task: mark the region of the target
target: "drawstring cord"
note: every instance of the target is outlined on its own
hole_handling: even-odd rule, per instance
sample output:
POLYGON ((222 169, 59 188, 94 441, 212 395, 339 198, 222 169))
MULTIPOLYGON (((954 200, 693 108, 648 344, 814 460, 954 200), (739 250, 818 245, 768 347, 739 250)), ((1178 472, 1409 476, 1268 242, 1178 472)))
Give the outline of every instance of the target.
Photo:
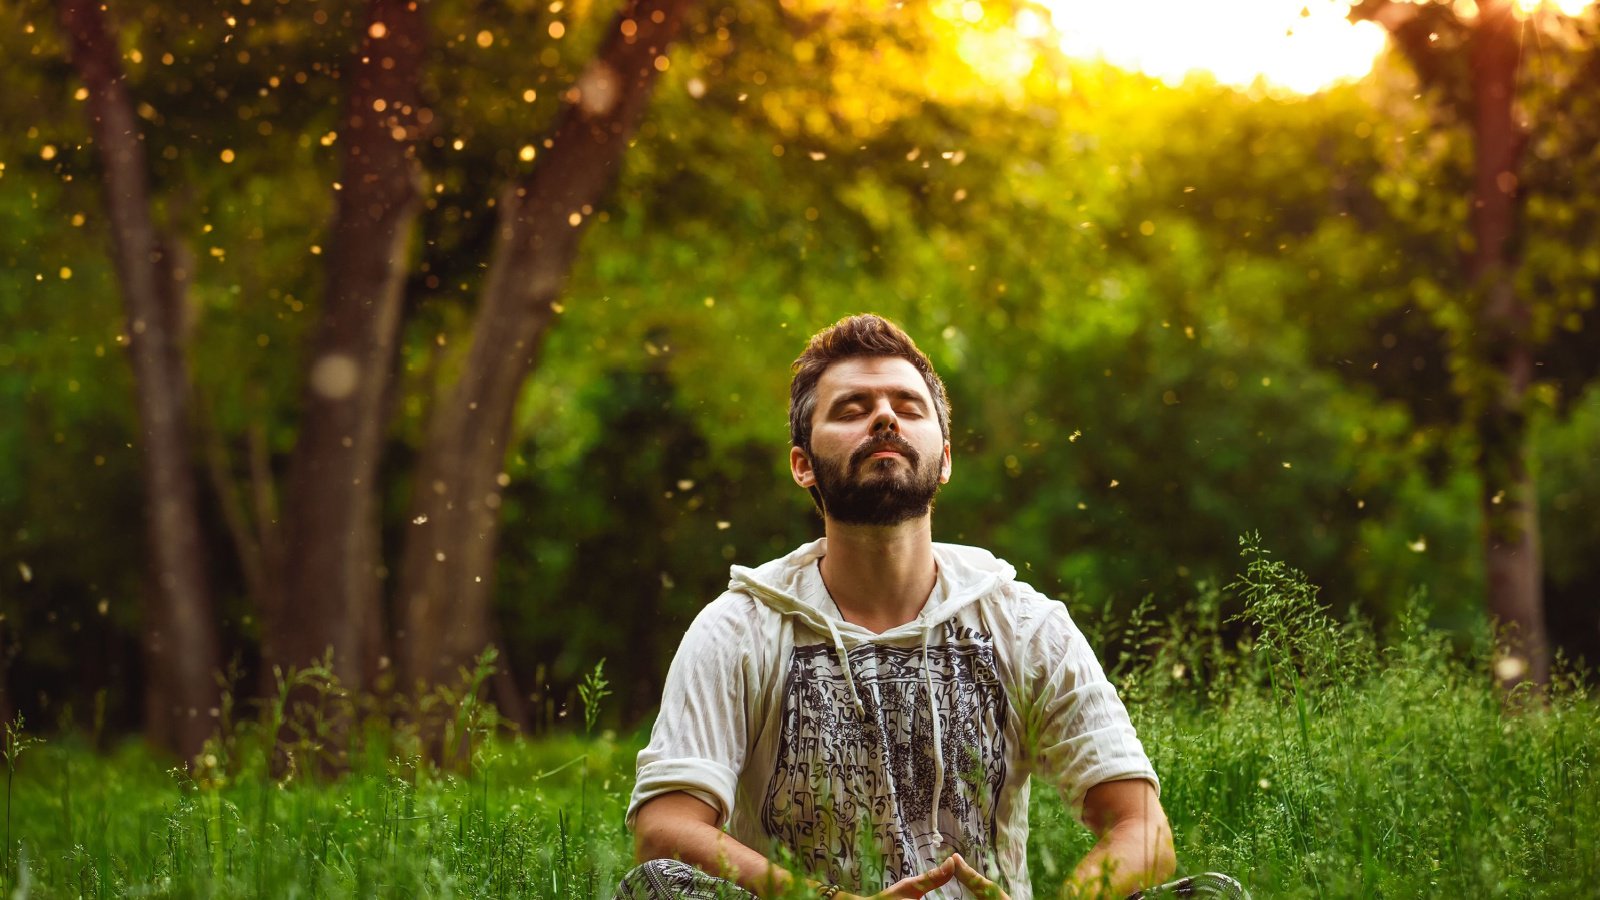
POLYGON ((942 842, 942 834, 937 823, 945 777, 942 743, 942 728, 934 693, 934 684, 929 654, 929 637, 933 626, 927 623, 922 630, 922 654, 929 713, 932 727, 934 766, 934 784, 928 824, 931 838, 935 843, 930 849, 930 862, 937 854, 938 847, 942 842))
POLYGON ((828 617, 827 623, 851 698, 858 714, 864 718, 866 714, 865 708, 857 690, 847 652, 840 633, 831 617, 828 617))
MULTIPOLYGON (((844 674, 848 690, 855 708, 859 715, 864 719, 866 712, 856 687, 846 648, 833 618, 825 617, 839 662, 844 674)), ((842 610, 830 592, 827 593, 839 618, 843 618, 842 610)), ((817 566, 819 580, 821 577, 821 564, 819 559, 817 566)), ((824 592, 828 591, 824 579, 824 592)))

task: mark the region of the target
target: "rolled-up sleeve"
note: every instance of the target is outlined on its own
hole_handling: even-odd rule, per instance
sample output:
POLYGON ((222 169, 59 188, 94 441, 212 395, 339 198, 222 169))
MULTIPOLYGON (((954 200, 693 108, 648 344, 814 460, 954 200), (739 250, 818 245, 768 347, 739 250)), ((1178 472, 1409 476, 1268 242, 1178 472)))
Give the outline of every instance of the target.
POLYGON ((746 757, 748 712, 747 681, 751 678, 752 628, 749 597, 727 593, 703 609, 688 629, 671 664, 663 692, 661 707, 648 744, 637 756, 637 778, 626 817, 631 830, 640 806, 651 798, 670 792, 686 792, 715 808, 719 827, 726 822, 733 808, 737 782, 746 757))
POLYGON ((1055 783, 1065 804, 1080 821, 1084 795, 1092 786, 1117 779, 1145 778, 1160 791, 1160 783, 1115 689, 1107 679, 1090 645, 1059 603, 1046 601, 1048 611, 1026 646, 1022 670, 1029 695, 1026 703, 1035 772, 1055 783))

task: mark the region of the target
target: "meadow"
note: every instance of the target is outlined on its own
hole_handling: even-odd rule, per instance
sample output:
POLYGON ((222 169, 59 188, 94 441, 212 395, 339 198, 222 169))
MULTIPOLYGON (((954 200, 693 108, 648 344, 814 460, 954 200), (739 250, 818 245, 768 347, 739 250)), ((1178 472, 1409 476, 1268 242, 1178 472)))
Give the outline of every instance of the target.
MULTIPOLYGON (((1076 616, 1095 641, 1122 649, 1107 660, 1163 781, 1162 799, 1174 825, 1181 872, 1224 870, 1241 878, 1257 897, 1592 897, 1600 864, 1600 711, 1582 673, 1566 665, 1547 691, 1505 695, 1495 684, 1488 634, 1466 642, 1427 626, 1427 603, 1419 596, 1385 629, 1330 616, 1302 575, 1250 545, 1244 574, 1233 585, 1200 588, 1178 614, 1150 619, 1144 608, 1112 617, 1085 606, 1076 616)), ((607 897, 633 855, 623 818, 643 729, 622 736, 595 727, 608 690, 599 669, 587 681, 570 731, 531 739, 498 732, 491 711, 469 699, 451 709, 452 741, 471 765, 444 768, 424 761, 405 729, 375 724, 351 738, 342 776, 329 778, 305 760, 327 752, 329 734, 307 733, 274 763, 269 736, 280 732, 288 691, 245 720, 227 725, 192 768, 165 764, 136 743, 96 753, 86 737, 67 734, 36 743, 13 725, 7 735, 5 897, 607 897)), ((1034 784, 1030 862, 1036 895, 1046 898, 1092 840, 1046 783, 1034 784)))

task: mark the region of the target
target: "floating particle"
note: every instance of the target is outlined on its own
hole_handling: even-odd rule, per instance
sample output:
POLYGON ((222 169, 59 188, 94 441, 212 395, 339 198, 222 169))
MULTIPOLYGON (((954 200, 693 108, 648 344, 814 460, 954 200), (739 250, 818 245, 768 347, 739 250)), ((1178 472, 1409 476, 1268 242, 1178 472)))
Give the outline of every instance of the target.
POLYGON ((310 377, 311 386, 316 393, 330 400, 338 400, 343 399, 353 393, 359 379, 359 367, 356 361, 349 356, 335 353, 326 355, 316 361, 311 370, 310 377))
POLYGON ((1502 681, 1512 681, 1520 679, 1528 670, 1528 661, 1518 655, 1507 655, 1497 659, 1494 664, 1495 675, 1502 681))

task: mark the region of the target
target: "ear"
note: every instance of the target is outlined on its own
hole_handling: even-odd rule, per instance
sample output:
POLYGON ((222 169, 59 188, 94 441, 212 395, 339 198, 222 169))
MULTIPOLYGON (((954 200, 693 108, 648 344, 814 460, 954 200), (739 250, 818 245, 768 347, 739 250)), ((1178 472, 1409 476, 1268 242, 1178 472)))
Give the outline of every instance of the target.
POLYGON ((791 447, 790 462, 792 479, 800 486, 809 489, 815 487, 816 482, 811 460, 807 454, 800 447, 791 447))
POLYGON ((948 483, 950 478, 952 465, 951 450, 951 442, 945 441, 943 445, 940 472, 940 484, 948 483))

